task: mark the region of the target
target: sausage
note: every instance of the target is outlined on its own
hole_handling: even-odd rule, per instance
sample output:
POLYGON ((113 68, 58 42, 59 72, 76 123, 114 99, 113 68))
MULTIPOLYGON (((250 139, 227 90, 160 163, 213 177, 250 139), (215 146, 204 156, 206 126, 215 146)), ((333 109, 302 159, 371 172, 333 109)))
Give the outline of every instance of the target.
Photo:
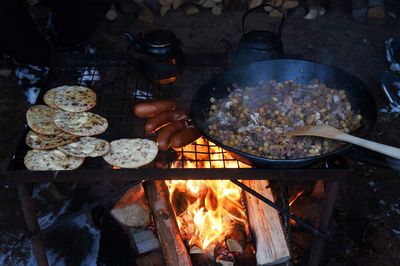
POLYGON ((172 137, 170 141, 170 145, 174 148, 181 148, 195 141, 202 136, 201 132, 196 128, 192 126, 190 126, 184 130, 180 132, 179 132, 172 137))
POLYGON ((133 109, 134 114, 138 117, 153 117, 165 111, 174 110, 175 110, 176 106, 176 104, 174 101, 167 99, 163 100, 160 100, 142 103, 136 104, 133 109))
POLYGON ((185 129, 188 125, 187 121, 176 121, 178 122, 173 122, 162 128, 158 133, 158 135, 156 141, 160 150, 167 151, 170 145, 170 140, 173 135, 185 129))
POLYGON ((145 132, 149 134, 150 134, 164 126, 170 123, 175 121, 186 120, 189 118, 187 113, 181 110, 176 110, 174 111, 166 111, 156 116, 149 119, 145 125, 145 132))

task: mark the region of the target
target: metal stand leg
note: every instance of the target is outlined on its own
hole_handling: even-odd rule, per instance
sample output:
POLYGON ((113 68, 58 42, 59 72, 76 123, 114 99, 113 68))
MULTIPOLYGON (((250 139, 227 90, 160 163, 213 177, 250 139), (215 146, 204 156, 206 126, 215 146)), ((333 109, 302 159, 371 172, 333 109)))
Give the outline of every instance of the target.
POLYGON ((48 262, 45 248, 43 242, 43 240, 40 234, 40 228, 38 223, 37 216, 36 217, 37 211, 36 206, 32 197, 32 190, 31 185, 21 183, 16 186, 23 213, 28 230, 33 237, 31 240, 34 255, 39 266, 49 266, 48 262))
MULTIPOLYGON (((338 193, 341 184, 341 180, 334 180, 332 181, 327 181, 327 186, 326 195, 323 202, 320 222, 319 226, 319 230, 326 232, 329 228, 331 221, 334 206, 338 193)), ((311 250, 311 254, 309 262, 309 266, 318 266, 321 257, 324 244, 327 238, 323 236, 315 236, 311 250)))

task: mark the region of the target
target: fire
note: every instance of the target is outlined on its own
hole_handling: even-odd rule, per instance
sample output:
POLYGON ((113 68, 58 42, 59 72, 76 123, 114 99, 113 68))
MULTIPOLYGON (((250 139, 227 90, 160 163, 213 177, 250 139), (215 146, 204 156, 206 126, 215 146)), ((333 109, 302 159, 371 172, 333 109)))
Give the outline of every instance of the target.
MULTIPOLYGON (((241 189, 228 180, 171 180, 166 182, 170 193, 170 199, 175 211, 179 228, 184 239, 188 241, 189 245, 199 247, 204 251, 213 252, 215 245, 225 240, 226 234, 237 222, 246 225, 246 216, 241 203, 241 189)), ((240 167, 250 167, 244 164, 239 163, 219 147, 211 143, 208 145, 207 140, 200 138, 196 143, 186 146, 183 151, 183 154, 189 154, 188 159, 184 161, 183 167, 191 168, 196 167, 210 168, 225 167, 235 168, 240 167), (196 159, 195 162, 189 160, 196 159)), ((180 160, 171 165, 174 167, 179 167, 180 160)))
POLYGON ((298 198, 305 192, 303 191, 302 191, 298 193, 297 194, 289 203, 289 207, 290 207, 294 204, 292 203, 295 203, 298 198))

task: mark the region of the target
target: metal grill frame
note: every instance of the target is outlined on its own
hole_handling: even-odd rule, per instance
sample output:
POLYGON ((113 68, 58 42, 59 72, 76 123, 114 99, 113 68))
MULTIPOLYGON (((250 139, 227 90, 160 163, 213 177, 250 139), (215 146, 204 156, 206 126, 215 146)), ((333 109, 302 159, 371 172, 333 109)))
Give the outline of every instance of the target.
MULTIPOLYGON (((109 128, 98 137, 111 141, 122 138, 144 138, 155 139, 156 134, 146 135, 143 129, 146 120, 135 117, 132 112, 132 108, 137 102, 166 97, 177 99, 186 86, 193 85, 191 80, 202 75, 203 80, 206 80, 219 71, 218 66, 210 67, 188 65, 186 73, 179 77, 175 85, 158 85, 150 82, 141 77, 137 64, 129 56, 125 55, 112 59, 95 55, 76 55, 56 60, 44 85, 45 90, 40 93, 38 104, 42 104, 43 95, 47 89, 63 85, 83 85, 91 88, 97 92, 97 106, 91 111, 105 117, 109 122, 109 128), (213 69, 208 75, 201 74, 207 69, 213 69)), ((221 163, 225 166, 229 163, 236 162, 238 168, 215 168, 211 169, 197 168, 170 168, 173 162, 180 161, 181 166, 186 158, 195 158, 193 163, 197 166, 206 163, 211 165, 210 149, 213 144, 194 144, 194 151, 175 151, 171 149, 166 152, 160 152, 155 160, 147 166, 137 169, 114 169, 101 158, 87 158, 81 167, 72 171, 28 171, 23 164, 23 159, 29 147, 25 143, 23 135, 7 170, 8 182, 13 183, 36 181, 37 182, 51 181, 56 182, 67 182, 85 180, 100 180, 112 178, 116 181, 121 180, 190 179, 263 179, 267 178, 271 180, 280 179, 295 180, 299 178, 317 180, 327 175, 326 170, 317 165, 311 168, 303 169, 278 169, 240 168, 240 163, 227 154, 227 152, 219 148, 222 155, 221 163), (184 155, 179 157, 179 153, 184 155)), ((329 176, 339 177, 350 170, 339 168, 329 169, 329 176)), ((190 94, 182 97, 187 106, 190 101, 190 94)))
MULTIPOLYGON (((76 170, 70 171, 29 171, 23 165, 23 158, 28 148, 24 140, 24 134, 6 172, 7 182, 16 185, 19 198, 32 243, 33 251, 39 266, 48 265, 48 262, 37 218, 35 202, 32 197, 32 183, 47 182, 82 182, 104 180, 138 183, 142 180, 191 179, 228 179, 240 186, 247 192, 252 194, 267 204, 273 206, 270 202, 249 188, 245 188, 237 179, 247 179, 251 180, 260 179, 277 180, 283 182, 300 180, 327 180, 327 190, 322 207, 320 223, 318 229, 310 227, 311 231, 316 234, 311 251, 309 265, 318 265, 321 257, 323 245, 329 233, 327 234, 332 216, 333 208, 340 186, 344 179, 352 170, 340 160, 332 160, 333 167, 326 168, 327 161, 309 168, 299 169, 272 169, 250 168, 171 168, 171 162, 179 160, 175 151, 160 153, 154 162, 142 168, 136 169, 114 169, 99 158, 85 162, 84 166, 76 170)), ((154 136, 145 136, 143 130, 144 121, 137 120, 131 112, 131 107, 138 101, 139 96, 145 100, 150 99, 150 92, 155 89, 156 98, 168 96, 173 97, 174 91, 169 84, 166 89, 145 81, 146 92, 139 93, 138 87, 140 75, 135 62, 127 55, 112 58, 87 55, 66 56, 56 60, 46 83, 41 88, 49 89, 61 85, 58 80, 61 76, 69 73, 68 68, 73 67, 72 76, 87 71, 88 84, 82 84, 82 77, 76 81, 76 85, 86 85, 94 89, 99 96, 97 107, 92 111, 106 117, 111 123, 119 123, 120 127, 117 127, 117 133, 112 130, 105 133, 99 137, 109 140, 130 137, 139 137, 154 138, 154 136), (126 94, 127 80, 118 80, 125 83, 122 95, 115 93, 115 83, 103 83, 98 89, 93 82, 97 75, 93 68, 97 68, 101 65, 105 66, 107 71, 111 64, 114 68, 123 67, 128 71, 122 73, 122 77, 127 78, 132 77, 128 73, 133 73, 136 78, 134 90, 126 94), (115 114, 116 108, 102 108, 106 94, 110 89, 102 88, 106 85, 110 85, 113 98, 118 95, 122 112, 115 114), (141 133, 135 133, 127 136, 121 127, 126 120, 130 121, 141 133), (58 76, 56 80, 51 80, 54 75, 58 76)), ((288 226, 289 208, 287 204, 283 204, 283 208, 278 206, 273 208, 282 209, 284 215, 284 224, 288 226)), ((203 62, 199 66, 201 72, 208 64, 203 62)), ((198 55, 194 58, 198 63, 200 58, 206 58, 198 55)), ((44 90, 38 98, 43 99, 44 90)), ((98 69, 100 77, 103 69, 98 69)), ((208 146, 206 154, 211 150, 208 146)), ((196 160, 196 165, 202 161, 196 160)), ((215 67, 211 63, 208 67, 215 67)), ((287 229, 287 238, 290 233, 287 229)), ((183 155, 180 160, 185 160, 183 155)), ((74 85, 70 81, 68 85, 74 85)), ((225 162, 227 156, 223 156, 225 162)), ((195 154, 197 149, 195 145, 195 154)))

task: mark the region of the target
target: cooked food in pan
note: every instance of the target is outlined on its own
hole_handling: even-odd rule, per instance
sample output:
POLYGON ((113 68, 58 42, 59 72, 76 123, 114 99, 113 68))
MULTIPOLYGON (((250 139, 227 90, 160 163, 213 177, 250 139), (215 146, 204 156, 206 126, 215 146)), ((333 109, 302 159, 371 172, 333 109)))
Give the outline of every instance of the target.
POLYGON ((346 132, 352 132, 361 127, 362 116, 357 111, 353 110, 345 90, 326 87, 327 85, 316 80, 312 80, 306 84, 302 84, 291 81, 278 82, 274 81, 265 82, 258 86, 241 88, 237 86, 232 86, 230 94, 226 98, 219 99, 211 98, 211 106, 209 112, 207 133, 223 144, 248 153, 273 159, 296 159, 320 155, 337 149, 341 144, 340 142, 314 137, 299 137, 289 138, 287 133, 298 127, 309 125, 329 125, 346 132))

